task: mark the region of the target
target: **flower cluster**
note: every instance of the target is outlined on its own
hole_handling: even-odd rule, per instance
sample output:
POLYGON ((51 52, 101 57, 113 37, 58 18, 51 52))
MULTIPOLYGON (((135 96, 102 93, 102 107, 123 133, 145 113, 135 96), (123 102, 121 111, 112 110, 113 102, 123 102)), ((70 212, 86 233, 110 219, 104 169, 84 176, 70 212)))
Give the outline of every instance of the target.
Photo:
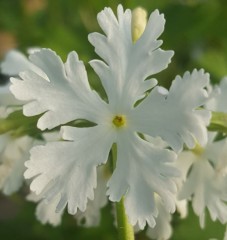
POLYGON ((123 198, 126 214, 131 224, 142 230, 148 223, 148 236, 158 239, 168 239, 172 232, 170 224, 172 214, 177 209, 184 218, 187 211, 187 201, 192 201, 193 209, 200 218, 201 225, 204 225, 205 208, 208 209, 213 220, 219 219, 222 223, 227 223, 227 192, 225 188, 227 163, 227 143, 225 138, 219 140, 217 133, 209 134, 207 128, 211 118, 211 111, 226 112, 226 79, 221 82, 220 90, 212 93, 209 76, 203 69, 185 73, 181 76, 176 76, 169 89, 157 85, 158 81, 151 77, 165 69, 171 61, 174 52, 161 49, 162 41, 158 39, 164 30, 165 18, 157 9, 150 16, 146 25, 139 23, 133 28, 137 14, 132 15, 130 10, 123 11, 123 7, 119 4, 116 17, 110 8, 106 8, 98 14, 98 23, 105 34, 91 33, 88 38, 100 59, 90 60, 90 65, 98 76, 106 93, 106 98, 91 87, 85 67, 75 51, 69 53, 65 64, 55 52, 49 49, 33 49, 28 59, 20 53, 15 51, 10 52, 1 66, 3 72, 12 75, 10 89, 14 97, 7 98, 0 92, 0 109, 1 117, 7 118, 8 114, 18 109, 11 106, 23 106, 23 114, 28 117, 37 116, 37 126, 42 132, 42 140, 36 140, 27 136, 10 140, 11 132, 0 136, 1 145, 0 152, 0 186, 7 195, 18 189, 22 182, 25 162, 26 170, 24 174, 25 179, 32 179, 30 186, 32 192, 27 198, 32 201, 39 202, 37 209, 37 217, 44 223, 48 222, 54 225, 60 224, 62 212, 67 207, 69 213, 74 215, 79 224, 83 218, 86 226, 98 225, 100 217, 100 210, 107 202, 107 197, 112 202, 118 202, 123 198), (48 138, 44 133, 48 130, 60 131, 60 136, 48 138), (111 174, 111 164, 116 167, 111 174), (112 158, 111 151, 116 158, 112 158))

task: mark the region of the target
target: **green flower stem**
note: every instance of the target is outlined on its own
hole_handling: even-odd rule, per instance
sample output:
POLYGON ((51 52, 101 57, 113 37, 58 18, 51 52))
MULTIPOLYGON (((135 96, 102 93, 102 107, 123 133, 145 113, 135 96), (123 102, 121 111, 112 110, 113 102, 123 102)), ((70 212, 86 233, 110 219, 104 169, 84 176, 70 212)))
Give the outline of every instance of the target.
MULTIPOLYGON (((125 212, 124 202, 124 198, 123 196, 119 203, 118 201, 116 204, 117 223, 118 232, 119 236, 119 240, 134 240, 134 233, 132 225, 129 223, 128 218, 125 212)), ((115 143, 112 148, 113 170, 116 166, 117 154, 117 147, 115 143)))

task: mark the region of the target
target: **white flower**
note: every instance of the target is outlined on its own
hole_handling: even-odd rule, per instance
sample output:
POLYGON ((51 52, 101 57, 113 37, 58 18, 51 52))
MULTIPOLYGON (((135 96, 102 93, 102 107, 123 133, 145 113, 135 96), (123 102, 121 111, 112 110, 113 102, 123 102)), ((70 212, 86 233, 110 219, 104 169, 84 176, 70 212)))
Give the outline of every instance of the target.
MULTIPOLYGON (((226 186, 227 180, 227 138, 217 141, 215 139, 217 135, 216 133, 209 133, 209 140, 207 144, 204 148, 197 146, 192 152, 186 151, 181 153, 177 161, 177 167, 182 170, 182 179, 184 183, 179 195, 181 199, 187 199, 192 201, 192 206, 194 211, 200 218, 200 224, 203 228, 205 224, 205 212, 206 208, 209 210, 212 220, 218 220, 223 223, 227 223, 227 207, 226 203, 227 197, 227 190, 226 186)), ((210 90, 210 98, 206 104, 206 108, 214 111, 223 112, 227 112, 227 108, 226 104, 227 98, 227 78, 223 78, 219 85, 210 90)), ((209 89, 213 87, 208 85, 209 89)))
POLYGON ((164 51, 159 48, 162 43, 158 38, 164 29, 165 18, 156 10, 152 13, 143 34, 136 43, 132 43, 131 30, 131 10, 123 11, 122 6, 118 6, 117 19, 110 8, 106 8, 98 14, 98 21, 106 36, 98 33, 89 34, 89 40, 95 47, 95 51, 105 61, 95 60, 90 63, 100 78, 108 98, 108 102, 103 101, 98 94, 90 88, 84 66, 74 51, 70 53, 65 64, 61 60, 53 51, 46 49, 30 55, 30 61, 40 69, 40 74, 33 71, 27 71, 19 74, 23 81, 13 78, 11 90, 17 98, 28 102, 23 109, 25 115, 30 116, 44 114, 39 118, 37 126, 41 129, 50 129, 77 119, 85 119, 96 124, 92 127, 82 128, 65 126, 61 128, 62 137, 65 141, 49 143, 45 146, 39 146, 31 149, 31 158, 26 164, 27 170, 24 174, 26 178, 34 178, 31 184, 31 190, 38 194, 42 193, 49 201, 59 194, 61 198, 57 206, 57 211, 61 211, 68 204, 68 213, 75 214, 78 210, 85 211, 88 199, 94 199, 94 189, 97 185, 96 166, 106 163, 112 144, 117 143, 117 162, 115 171, 107 184, 108 188, 107 193, 111 201, 118 201, 125 195, 125 208, 131 224, 139 224, 140 228, 144 227, 146 222, 151 226, 155 226, 155 218, 158 214, 154 198, 154 193, 158 194, 168 212, 173 212, 175 208, 174 193, 176 189, 174 178, 178 175, 178 171, 169 164, 177 157, 173 151, 166 149, 162 149, 142 139, 138 133, 161 137, 176 151, 181 150, 184 143, 189 147, 193 147, 196 138, 201 144, 206 144, 207 136, 206 127, 210 118, 210 112, 196 109, 204 103, 208 94, 204 88, 208 83, 210 76, 202 71, 194 70, 192 74, 187 72, 182 78, 177 76, 170 89, 163 94, 159 87, 153 88, 148 97, 135 107, 135 103, 144 96, 146 91, 151 89, 157 82, 153 79, 146 78, 165 69, 173 56, 173 51, 164 51))
POLYGON ((205 213, 206 207, 209 211, 212 219, 214 222, 217 218, 222 223, 227 223, 227 206, 225 202, 227 201, 227 190, 226 185, 227 179, 226 172, 227 162, 226 158, 227 154, 227 138, 219 141, 213 141, 214 137, 212 133, 209 142, 205 148, 199 151, 191 152, 190 151, 181 153, 179 156, 179 161, 183 165, 184 162, 187 162, 188 169, 188 175, 185 181, 179 194, 180 199, 187 199, 192 201, 192 206, 194 211, 200 218, 200 223, 201 227, 204 227, 205 213), (191 164, 188 164, 190 162, 187 160, 191 160, 191 164))

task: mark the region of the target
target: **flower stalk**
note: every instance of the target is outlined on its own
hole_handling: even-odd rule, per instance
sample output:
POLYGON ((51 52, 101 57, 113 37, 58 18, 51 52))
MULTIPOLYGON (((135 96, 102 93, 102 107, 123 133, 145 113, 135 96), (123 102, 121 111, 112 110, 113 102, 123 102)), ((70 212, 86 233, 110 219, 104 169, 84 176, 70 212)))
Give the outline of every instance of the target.
MULTIPOLYGON (((125 212, 124 201, 124 197, 122 197, 122 199, 118 202, 116 204, 117 225, 119 237, 119 240, 134 240, 134 231, 132 225, 129 223, 128 218, 125 212)), ((112 148, 112 156, 113 168, 114 170, 116 166, 117 154, 117 147, 115 143, 112 148)))

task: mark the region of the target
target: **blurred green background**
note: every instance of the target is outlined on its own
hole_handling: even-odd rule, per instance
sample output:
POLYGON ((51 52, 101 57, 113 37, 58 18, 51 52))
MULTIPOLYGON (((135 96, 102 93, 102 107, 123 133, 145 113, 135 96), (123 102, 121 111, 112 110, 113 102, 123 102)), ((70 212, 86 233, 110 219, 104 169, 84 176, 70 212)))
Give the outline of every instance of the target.
MULTIPOLYGON (((76 50, 81 58, 85 62, 93 87, 100 89, 100 84, 87 62, 92 59, 97 57, 87 39, 87 35, 91 32, 100 30, 96 20, 96 14, 106 6, 112 7, 116 12, 116 7, 120 3, 126 8, 134 8, 141 5, 150 13, 157 8, 164 14, 167 21, 165 30, 161 37, 164 41, 162 48, 168 50, 174 50, 175 54, 169 67, 164 71, 156 76, 161 84, 168 87, 177 74, 182 74, 187 70, 191 71, 195 68, 203 68, 211 74, 212 83, 218 83, 223 76, 227 75, 227 0, 126 0, 122 1, 100 0, 0 0, 0 61, 9 49, 16 48, 24 52, 30 47, 43 47, 53 49, 65 60, 69 51, 76 50)), ((0 195, 0 234, 2 240, 15 239, 38 239, 42 240, 51 239, 75 239, 82 240, 89 239, 110 240, 117 239, 117 234, 113 224, 113 220, 111 206, 105 207, 102 212, 102 220, 98 228, 85 229, 77 226, 72 217, 65 214, 61 227, 42 226, 35 218, 35 205, 24 200, 24 189, 19 193, 14 195, 10 198, 0 195)), ((212 238, 223 239, 224 227, 217 223, 212 223, 208 216, 205 230, 200 230, 198 220, 191 211, 187 220, 180 220, 176 215, 173 220, 174 233, 171 239, 176 240, 207 240, 212 238)), ((143 232, 138 234, 136 239, 147 239, 143 232)))

